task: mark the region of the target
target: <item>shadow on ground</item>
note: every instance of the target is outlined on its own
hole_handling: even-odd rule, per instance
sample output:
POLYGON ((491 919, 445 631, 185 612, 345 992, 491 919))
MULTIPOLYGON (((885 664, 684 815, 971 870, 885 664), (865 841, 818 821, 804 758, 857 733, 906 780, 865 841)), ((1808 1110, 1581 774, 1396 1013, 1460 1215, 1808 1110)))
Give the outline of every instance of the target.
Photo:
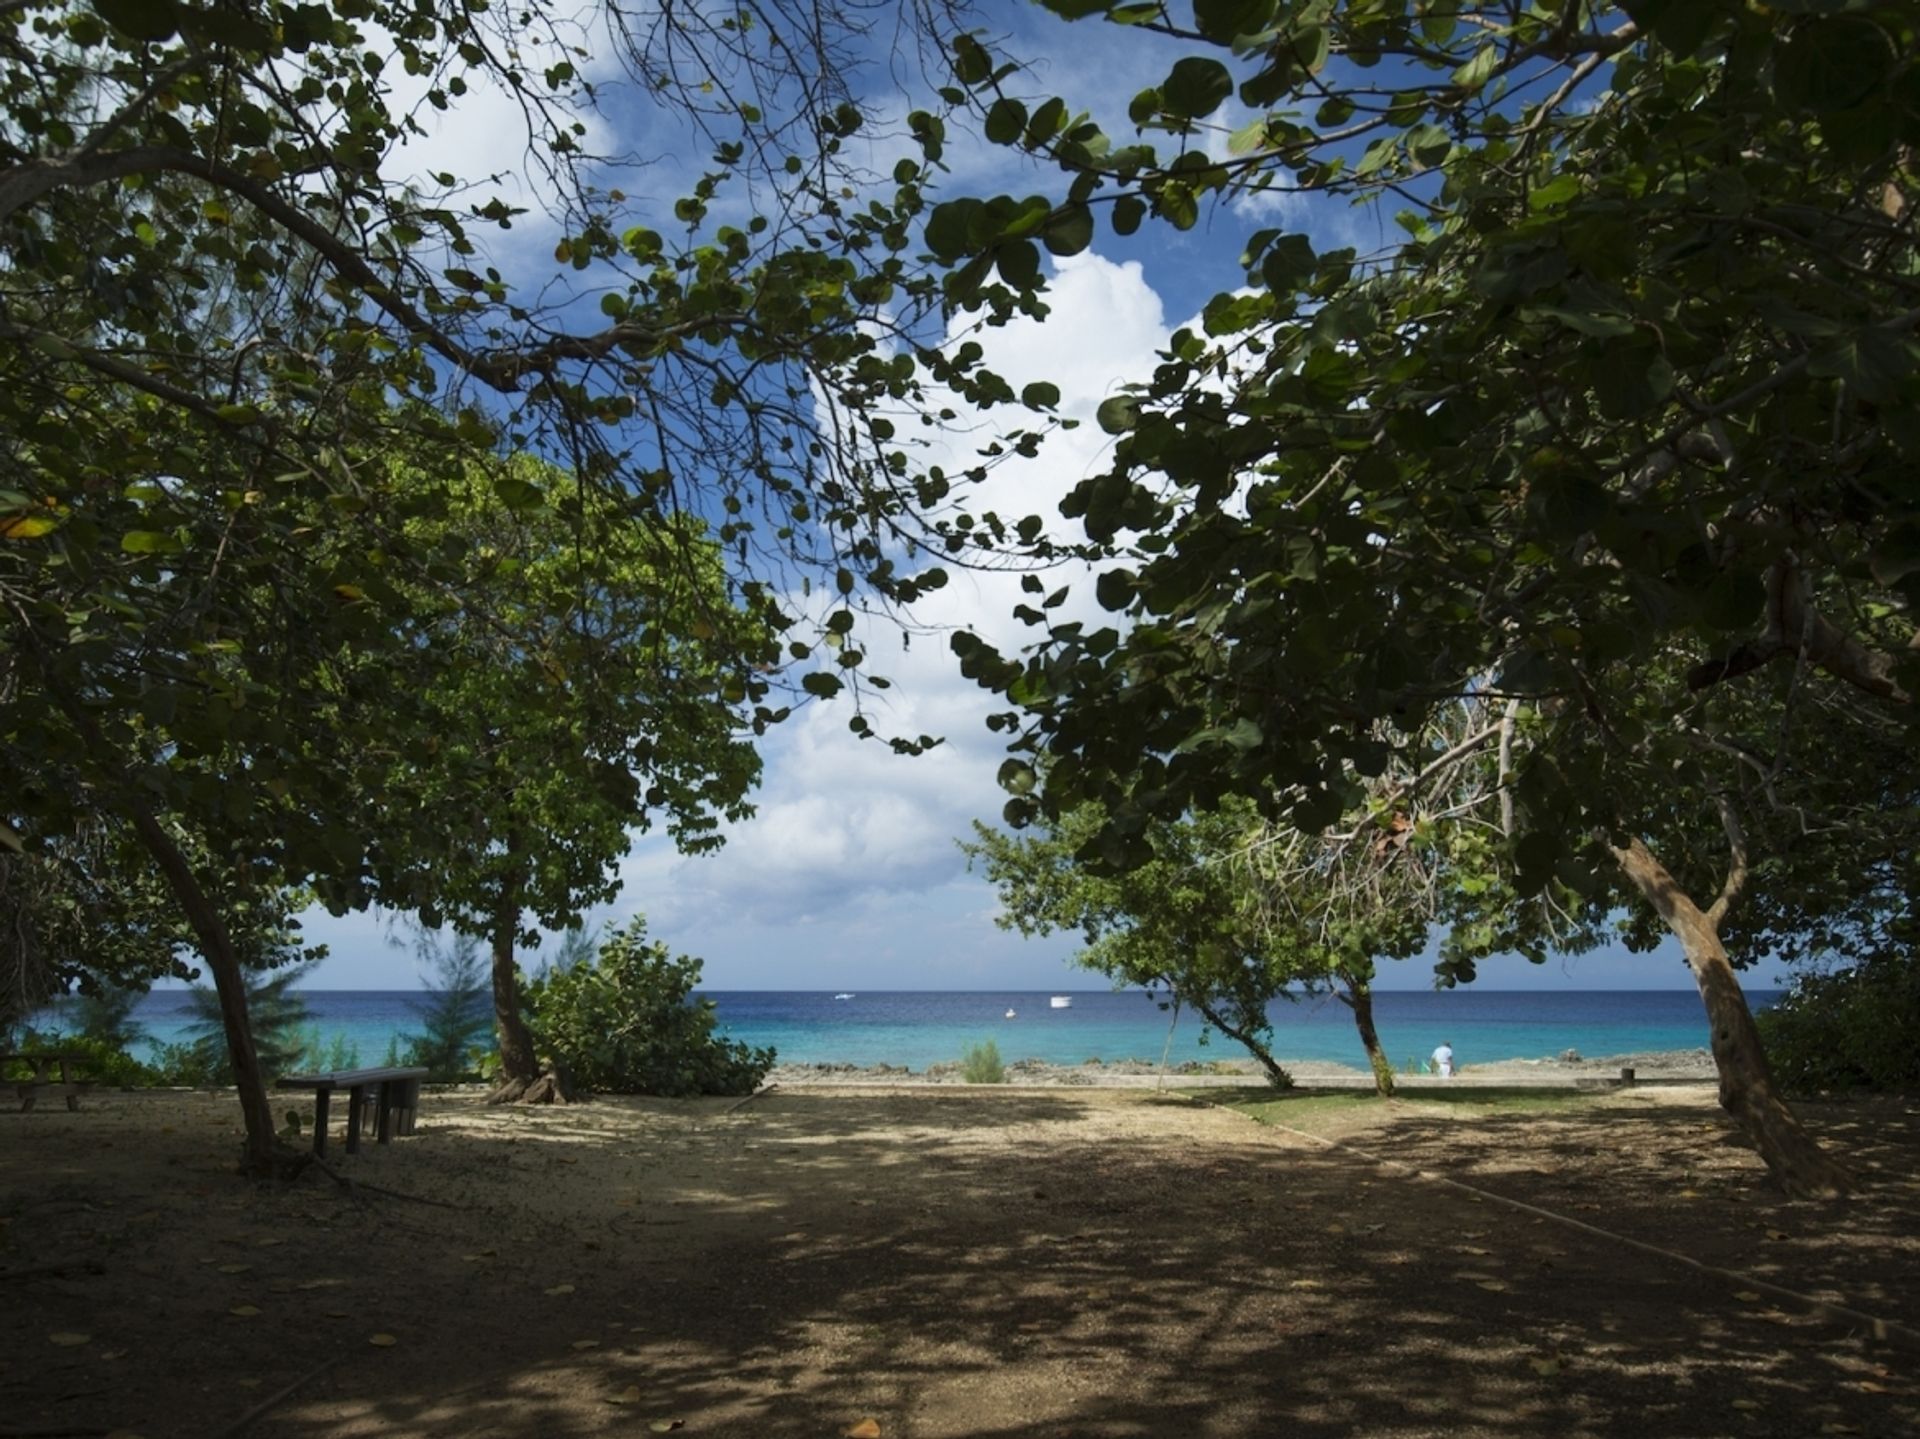
MULTIPOLYGON (((209 1436, 329 1360, 245 1432, 281 1437, 647 1434, 677 1420, 692 1435, 839 1435, 869 1416, 894 1436, 1245 1436, 1906 1435, 1920 1430, 1909 1354, 1796 1305, 1774 1303, 1639 1252, 1405 1177, 1202 1102, 1102 1090, 1010 1095, 914 1092, 773 1095, 746 1105, 628 1101, 509 1113, 441 1100, 423 1114, 421 1137, 353 1163, 358 1177, 457 1207, 345 1194, 324 1183, 260 1190, 224 1176, 192 1124, 93 1133, 88 1124, 0 1123, 0 1205, 14 1256, 69 1253, 106 1267, 10 1282, 0 1336, 0 1428, 209 1436)), ((1764 1196, 1756 1163, 1701 1106, 1609 1102, 1605 1108, 1471 1118, 1406 1106, 1371 1116, 1346 1139, 1700 1258, 1913 1319, 1915 1117, 1898 1106, 1823 1112, 1815 1120, 1869 1176, 1868 1197, 1849 1207, 1788 1205, 1764 1196)))

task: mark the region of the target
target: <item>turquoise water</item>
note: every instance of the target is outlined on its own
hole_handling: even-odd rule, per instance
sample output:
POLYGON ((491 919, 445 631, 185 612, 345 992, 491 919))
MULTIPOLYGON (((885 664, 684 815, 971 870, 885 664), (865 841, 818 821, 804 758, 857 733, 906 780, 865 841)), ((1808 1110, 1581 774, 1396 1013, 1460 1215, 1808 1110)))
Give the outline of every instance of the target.
MULTIPOLYGON (((1051 1009, 1045 992, 873 992, 838 1000, 830 992, 712 992, 722 1027, 735 1039, 776 1048, 781 1061, 905 1065, 915 1069, 956 1058, 970 1045, 992 1038, 1006 1061, 1030 1058, 1062 1063, 1135 1058, 1158 1061, 1173 1016, 1142 991, 1072 991, 1070 1009, 1051 1009)), ((1470 988, 1443 992, 1389 992, 1376 995, 1376 1022, 1393 1061, 1426 1057, 1442 1040, 1453 1044, 1461 1064, 1553 1056, 1572 1048, 1587 1057, 1706 1046, 1708 1035, 1699 999, 1690 991, 1476 991, 1470 988)), ((419 995, 408 991, 306 991, 320 1038, 344 1037, 365 1064, 382 1061, 395 1034, 417 1028, 419 995)), ((1338 1001, 1310 999, 1273 1006, 1274 1052, 1282 1059, 1363 1062, 1349 1013, 1338 1001)), ((144 996, 136 1015, 153 1043, 179 1041, 192 1020, 191 999, 182 991, 144 996)), ((1204 1043, 1202 1026, 1187 1012, 1173 1022, 1172 1060, 1242 1057, 1242 1048, 1216 1034, 1204 1043)), ((1778 991, 1754 990, 1748 998, 1759 1009, 1778 991)))

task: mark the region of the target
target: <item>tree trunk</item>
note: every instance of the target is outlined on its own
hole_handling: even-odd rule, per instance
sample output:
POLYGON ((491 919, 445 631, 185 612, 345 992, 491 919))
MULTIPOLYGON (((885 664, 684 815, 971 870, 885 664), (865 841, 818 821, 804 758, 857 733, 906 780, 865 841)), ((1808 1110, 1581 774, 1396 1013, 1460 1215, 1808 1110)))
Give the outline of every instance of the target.
POLYGON ((1342 976, 1346 991, 1338 996, 1352 1011, 1356 1027, 1374 1077, 1377 1092, 1382 1097, 1392 1097, 1395 1091, 1393 1068, 1380 1043, 1374 1023, 1370 985, 1368 981, 1350 976, 1342 976))
POLYGON ((1612 853, 1626 875, 1678 937, 1704 1003, 1711 1029, 1711 1047, 1718 1071, 1720 1106, 1739 1123, 1776 1180, 1793 1197, 1828 1197, 1847 1192, 1853 1183, 1846 1169, 1822 1150, 1776 1092, 1759 1034, 1719 936, 1717 920, 1693 902, 1643 842, 1635 837, 1626 848, 1614 848, 1612 853))
POLYGON ((514 955, 521 919, 520 892, 523 875, 517 861, 521 846, 517 833, 509 833, 507 844, 509 867, 502 884, 493 919, 491 987, 496 1035, 501 1058, 500 1089, 491 1097, 494 1103, 518 1098, 541 1077, 533 1039, 523 1016, 514 955))
POLYGON ((1273 1057, 1270 1050, 1256 1038, 1250 1030, 1235 1026, 1224 1019, 1215 1008, 1203 1000, 1189 997, 1186 1001, 1200 1013, 1212 1026, 1248 1049, 1264 1068, 1273 1087, 1279 1089, 1292 1089, 1295 1085, 1293 1078, 1273 1057))
POLYGON ((244 975, 225 926, 177 845, 146 807, 133 801, 126 806, 137 833, 160 867, 194 930, 201 952, 213 974, 246 1132, 243 1162, 245 1172, 265 1177, 276 1173, 276 1129, 251 1029, 244 975))

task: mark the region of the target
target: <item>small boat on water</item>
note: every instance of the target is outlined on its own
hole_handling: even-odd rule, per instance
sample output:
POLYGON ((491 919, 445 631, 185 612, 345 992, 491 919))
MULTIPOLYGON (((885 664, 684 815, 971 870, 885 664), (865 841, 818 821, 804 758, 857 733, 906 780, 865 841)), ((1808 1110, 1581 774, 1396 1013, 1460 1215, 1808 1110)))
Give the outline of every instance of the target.
POLYGON ((841 992, 833 996, 835 1000, 851 1000, 857 996, 851 992, 841 992))
POLYGON ((1050 998, 1050 1009, 1066 1009, 1071 1007, 1072 1001, 1070 996, 1055 995, 1050 998))
POLYGON ((1013 1008, 1009 1008, 1005 1013, 1005 1019, 1012 1019, 1017 1017, 1016 1012, 1013 1008))

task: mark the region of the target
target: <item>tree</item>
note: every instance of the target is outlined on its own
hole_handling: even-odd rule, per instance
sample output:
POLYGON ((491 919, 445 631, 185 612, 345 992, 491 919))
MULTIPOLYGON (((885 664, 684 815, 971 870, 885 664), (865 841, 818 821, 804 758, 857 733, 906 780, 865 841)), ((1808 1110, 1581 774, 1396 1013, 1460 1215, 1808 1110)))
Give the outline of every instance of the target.
MULTIPOLYGON (((917 164, 861 205, 845 144, 864 122, 843 78, 852 32, 839 12, 803 6, 749 26, 672 7, 638 31, 611 7, 613 49, 670 123, 691 114, 712 148, 711 168, 671 205, 603 183, 620 162, 585 148, 594 91, 578 62, 580 35, 541 0, 499 11, 480 3, 194 5, 128 0, 93 7, 32 0, 0 8, 0 429, 9 474, 33 478, 0 492, 0 674, 7 769, 28 781, 7 803, 5 836, 38 853, 103 816, 128 826, 164 879, 221 993, 253 1169, 275 1165, 274 1125, 251 1042, 243 969, 222 896, 306 883, 335 908, 412 897, 442 843, 430 812, 379 803, 397 759, 423 765, 435 736, 402 682, 421 655, 403 581, 431 584, 444 557, 415 547, 407 527, 457 504, 465 461, 533 450, 640 519, 711 518, 732 597, 748 610, 817 581, 833 599, 788 646, 804 695, 877 687, 850 635, 859 605, 903 603, 944 582, 943 570, 900 563, 922 541, 962 560, 990 539, 954 519, 954 497, 983 470, 911 478, 897 419, 917 402, 923 370, 964 392, 993 393, 969 366, 914 343, 935 288, 906 256, 925 177, 917 164), (555 272, 517 287, 483 249, 526 215, 516 200, 472 176, 417 175, 405 149, 420 120, 491 84, 520 104, 541 205, 556 231, 555 272), (752 192, 738 225, 721 215, 732 191, 752 192)), ((756 730, 785 715, 770 672, 743 680, 756 730)), ((935 144, 938 116, 915 124, 935 144)))
MULTIPOLYGON (((1432 708, 1474 695, 1514 706, 1492 736, 1505 810, 1495 853, 1522 896, 1560 882, 1603 910, 1628 904, 1679 938, 1706 1005, 1725 1106, 1790 1192, 1831 1192, 1848 1182, 1778 1097, 1722 937, 1758 884, 1818 908, 1859 903, 1833 876, 1834 844, 1799 845, 1821 761, 1869 733, 1910 753, 1920 658, 1911 608, 1919 595, 1914 258, 1915 31, 1910 8, 1872 2, 1831 15, 1719 3, 1419 12, 1256 3, 1144 8, 1057 2, 1050 9, 1140 24, 1189 48, 1130 114, 1172 144, 1117 143, 1065 104, 1026 105, 972 37, 958 43, 955 71, 983 106, 1019 107, 995 133, 1050 158, 1070 180, 1062 201, 950 201, 929 218, 928 246, 952 261, 951 303, 989 304, 985 275, 1020 247, 1031 214, 1091 231, 1100 206, 1123 235, 1147 219, 1189 229, 1209 202, 1274 186, 1398 207, 1405 243, 1371 258, 1268 228, 1247 236, 1246 287, 1221 292, 1149 380, 1104 406, 1115 461, 1067 500, 1104 572, 1097 591, 1127 631, 1047 626, 1024 664, 957 636, 963 667, 1012 701, 1020 748, 1049 758, 1044 788, 1013 799, 1016 820, 1103 802, 1107 863, 1145 860, 1143 814, 1172 816, 1238 793, 1308 833, 1333 820, 1432 708), (1215 119, 1233 95, 1256 113, 1230 137, 1215 119)), ((1907 814, 1907 765, 1879 777, 1907 814)))
POLYGON ((683 850, 715 848, 720 820, 750 813, 744 797, 760 772, 747 701, 758 667, 777 665, 780 617, 736 610, 727 603, 718 554, 696 525, 643 517, 535 461, 509 463, 506 476, 479 469, 443 519, 420 522, 419 544, 455 551, 440 585, 408 597, 405 612, 418 616, 426 664, 417 695, 435 740, 427 757, 404 756, 386 789, 441 817, 450 834, 442 852, 423 855, 411 882, 427 919, 485 939, 491 948, 491 990, 504 1100, 522 1097, 541 1075, 519 993, 515 948, 540 941, 528 918, 551 930, 576 926, 587 906, 613 898, 630 835, 661 817, 683 850))
POLYGON ((1018 838, 975 822, 976 840, 961 847, 999 889, 1002 909, 995 922, 1028 936, 1078 929, 1087 943, 1075 961, 1120 983, 1164 991, 1251 1052, 1277 1088, 1291 1088, 1293 1079, 1271 1054, 1268 1007, 1278 999, 1298 997, 1293 985, 1325 982, 1327 968, 1297 965, 1300 955, 1267 953, 1256 938, 1244 889, 1225 857, 1245 835, 1248 816, 1219 813, 1153 825, 1148 838, 1152 856, 1122 876, 1108 876, 1082 864, 1078 855, 1106 821, 1096 805, 1070 812, 1038 835, 1018 838))
POLYGON ((422 1032, 401 1034, 398 1042, 406 1064, 427 1067, 432 1081, 455 1082, 471 1077, 475 1047, 489 1032, 488 975, 478 942, 462 939, 447 942, 431 932, 421 931, 416 947, 416 958, 434 973, 425 999, 411 1004, 422 1032))
MULTIPOLYGON (((258 1061, 269 1078, 286 1073, 300 1061, 307 1048, 304 1030, 312 1015, 297 986, 309 976, 316 961, 287 963, 276 969, 248 968, 246 988, 248 1009, 258 1061)), ((198 985, 190 991, 195 1017, 185 1028, 193 1060, 210 1083, 223 1085, 236 1083, 235 1067, 226 1040, 225 1013, 220 995, 198 985)))

